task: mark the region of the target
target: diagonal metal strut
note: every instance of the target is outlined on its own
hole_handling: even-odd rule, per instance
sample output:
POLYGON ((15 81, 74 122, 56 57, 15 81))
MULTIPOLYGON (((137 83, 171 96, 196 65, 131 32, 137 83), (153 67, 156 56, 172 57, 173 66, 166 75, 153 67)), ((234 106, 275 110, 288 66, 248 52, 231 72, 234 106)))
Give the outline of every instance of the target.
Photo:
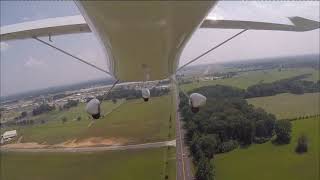
POLYGON ((62 53, 72 57, 77 60, 94 68, 111 76, 112 77, 114 76, 109 72, 101 68, 86 61, 74 55, 73 55, 70 53, 55 46, 51 44, 36 37, 34 37, 32 38, 48 46, 53 48, 62 53))
POLYGON ((174 74, 175 74, 182 69, 192 63, 198 60, 202 57, 206 55, 212 51, 216 49, 224 44, 228 42, 234 38, 238 36, 248 30, 249 29, 245 29, 243 30, 229 38, 219 44, 205 52, 195 58, 191 60, 187 63, 182 66, 176 70, 174 74))

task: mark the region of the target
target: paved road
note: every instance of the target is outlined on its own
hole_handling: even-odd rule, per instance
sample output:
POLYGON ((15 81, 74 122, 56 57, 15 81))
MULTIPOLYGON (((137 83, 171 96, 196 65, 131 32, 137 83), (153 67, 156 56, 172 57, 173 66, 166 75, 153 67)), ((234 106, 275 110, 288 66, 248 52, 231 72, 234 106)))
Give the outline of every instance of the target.
POLYGON ((179 112, 177 112, 177 116, 176 121, 177 119, 176 134, 176 141, 177 147, 176 151, 177 163, 177 180, 193 180, 194 178, 192 172, 191 159, 189 156, 189 151, 187 146, 185 145, 184 140, 184 131, 182 127, 182 123, 181 121, 179 112))
POLYGON ((105 151, 120 150, 139 149, 156 148, 161 147, 172 146, 176 146, 176 140, 170 140, 172 141, 167 141, 151 143, 139 144, 132 145, 116 146, 117 145, 113 146, 93 147, 88 147, 68 148, 8 148, 2 147, 0 148, 0 152, 92 152, 105 151))

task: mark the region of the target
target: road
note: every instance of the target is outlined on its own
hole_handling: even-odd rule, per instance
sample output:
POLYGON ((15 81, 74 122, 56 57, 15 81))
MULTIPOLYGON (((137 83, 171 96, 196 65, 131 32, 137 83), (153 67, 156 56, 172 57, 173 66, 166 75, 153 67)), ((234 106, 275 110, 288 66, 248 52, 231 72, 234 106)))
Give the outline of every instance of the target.
POLYGON ((154 148, 170 146, 176 146, 176 140, 170 140, 172 141, 167 141, 151 143, 140 144, 130 145, 117 146, 117 145, 112 146, 92 147, 87 147, 67 148, 19 148, 8 148, 2 147, 0 148, 0 152, 72 152, 70 153, 77 152, 93 152, 104 151, 121 150, 140 149, 154 148))
POLYGON ((194 178, 192 172, 191 159, 189 155, 189 151, 187 146, 185 145, 184 140, 184 130, 182 127, 182 121, 181 121, 179 112, 177 112, 177 116, 176 121, 177 121, 176 132, 176 141, 177 147, 176 151, 177 163, 177 180, 193 180, 194 178))

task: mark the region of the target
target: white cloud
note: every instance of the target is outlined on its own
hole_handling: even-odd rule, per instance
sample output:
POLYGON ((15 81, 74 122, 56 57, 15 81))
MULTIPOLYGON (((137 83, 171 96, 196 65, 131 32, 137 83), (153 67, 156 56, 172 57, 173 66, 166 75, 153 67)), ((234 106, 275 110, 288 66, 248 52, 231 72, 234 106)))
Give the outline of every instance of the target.
POLYGON ((45 65, 45 63, 41 61, 34 58, 35 57, 30 56, 26 62, 25 62, 24 66, 30 68, 37 68, 44 67, 45 65))
POLYGON ((0 51, 3 52, 7 50, 8 48, 9 50, 9 44, 4 42, 0 42, 0 51))
POLYGON ((104 59, 103 52, 99 51, 101 50, 96 50, 89 48, 91 49, 85 48, 87 49, 83 49, 77 53, 75 53, 76 55, 89 63, 93 64, 103 69, 105 69, 109 66, 106 64, 106 60, 104 59))
POLYGON ((24 17, 23 16, 22 20, 26 21, 31 19, 28 17, 24 17))
POLYGON ((213 20, 222 20, 225 18, 221 15, 217 14, 213 14, 209 16, 206 18, 213 20))
POLYGON ((213 9, 208 15, 207 18, 213 20, 221 20, 225 19, 224 15, 225 13, 223 9, 218 6, 214 7, 214 11, 213 9))

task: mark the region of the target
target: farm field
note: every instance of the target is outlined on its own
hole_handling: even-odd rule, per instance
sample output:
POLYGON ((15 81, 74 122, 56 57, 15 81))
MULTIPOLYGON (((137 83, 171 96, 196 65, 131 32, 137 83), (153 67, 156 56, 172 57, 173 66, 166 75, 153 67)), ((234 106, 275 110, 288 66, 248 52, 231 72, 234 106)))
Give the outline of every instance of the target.
POLYGON ((106 179, 111 180, 131 180, 135 179, 144 180, 163 180, 166 174, 169 180, 175 180, 176 176, 175 163, 175 148, 171 147, 168 154, 168 168, 165 168, 165 153, 167 152, 167 148, 162 148, 138 150, 112 151, 89 153, 1 153, 1 172, 0 179, 21 180, 55 180, 59 179, 94 180, 106 179), (18 168, 20 172, 16 172, 18 168))
POLYGON ((320 168, 319 164, 320 140, 319 142, 320 134, 320 119, 311 118, 308 119, 293 121, 293 127, 291 143, 287 145, 273 145, 270 141, 264 144, 256 144, 244 149, 237 149, 228 153, 216 155, 214 162, 215 167, 216 179, 221 180, 231 180, 235 179, 240 180, 257 180, 255 179, 264 180, 282 180, 286 179, 295 180, 318 180, 320 168), (301 134, 305 134, 308 138, 309 144, 309 150, 306 154, 298 155, 294 151, 297 141, 297 139, 301 134))
MULTIPOLYGON (((55 111, 34 117, 38 119, 44 119, 49 122, 43 124, 39 124, 31 126, 19 127, 18 129, 18 135, 23 137, 21 142, 34 142, 48 144, 55 144, 64 142, 70 140, 81 140, 93 137, 108 139, 110 139, 117 144, 122 144, 141 143, 168 140, 175 137, 175 116, 172 116, 172 120, 170 122, 170 116, 172 111, 171 100, 171 96, 153 97, 149 102, 144 103, 142 99, 123 101, 125 100, 119 100, 116 105, 111 102, 103 102, 101 110, 103 115, 112 109, 116 109, 101 119, 96 120, 92 123, 85 111, 85 104, 81 104, 66 111, 55 111), (63 117, 68 118, 65 123, 61 122, 63 117), (77 121, 77 117, 81 117, 81 121, 77 121)), ((14 129, 15 127, 10 128, 14 129)))
POLYGON ((279 94, 274 96, 262 97, 253 98, 247 99, 248 103, 253 105, 256 107, 260 107, 267 111, 268 112, 274 114, 278 119, 293 118, 302 116, 306 116, 318 114, 320 113, 320 93, 307 93, 300 95, 285 93, 283 94, 279 94))
POLYGON ((282 79, 284 79, 308 73, 309 73, 313 74, 311 76, 306 79, 308 80, 315 81, 318 76, 318 80, 319 78, 319 71, 309 68, 291 68, 289 69, 285 69, 281 71, 276 70, 278 69, 265 70, 255 71, 243 72, 241 73, 237 76, 231 78, 214 80, 206 81, 193 82, 189 84, 184 84, 180 87, 186 91, 190 91, 196 88, 198 88, 203 86, 216 85, 216 84, 223 85, 227 85, 237 87, 243 89, 245 89, 250 86, 253 85, 260 83, 268 83, 276 81, 282 79))

